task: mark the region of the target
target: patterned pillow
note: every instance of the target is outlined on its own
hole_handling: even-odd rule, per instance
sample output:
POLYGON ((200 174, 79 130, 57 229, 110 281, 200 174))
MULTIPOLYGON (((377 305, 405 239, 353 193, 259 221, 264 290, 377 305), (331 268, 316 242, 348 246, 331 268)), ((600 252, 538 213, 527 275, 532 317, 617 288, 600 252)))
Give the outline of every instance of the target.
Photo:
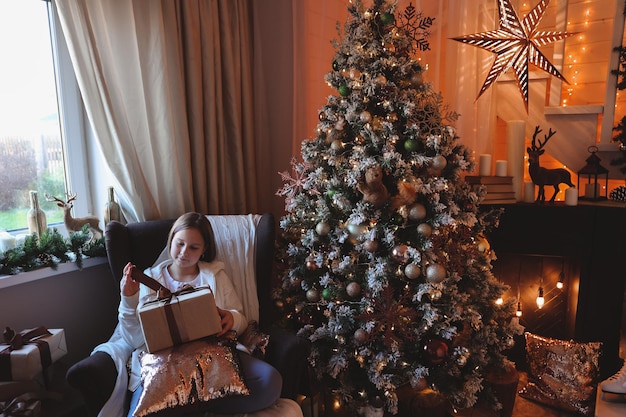
POLYGON ((143 352, 140 356, 143 390, 133 416, 142 417, 150 414, 167 415, 173 413, 209 410, 213 400, 234 395, 249 395, 249 391, 242 378, 238 356, 232 339, 208 337, 151 353, 143 352))
POLYGON ((529 381, 519 393, 522 397, 570 412, 579 413, 586 416, 594 416, 596 391, 599 375, 599 360, 602 344, 598 342, 580 343, 543 337, 527 332, 525 332, 526 352, 529 370, 528 375, 529 381))

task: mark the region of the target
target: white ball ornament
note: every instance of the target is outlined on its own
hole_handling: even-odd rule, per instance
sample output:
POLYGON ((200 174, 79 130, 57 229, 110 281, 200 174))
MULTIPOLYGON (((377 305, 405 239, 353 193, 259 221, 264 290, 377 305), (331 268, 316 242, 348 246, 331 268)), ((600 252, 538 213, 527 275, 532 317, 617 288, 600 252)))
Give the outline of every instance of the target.
POLYGON ((419 203, 415 203, 409 207, 408 217, 413 221, 417 221, 422 220, 426 217, 426 209, 423 205, 419 203))
POLYGON ((347 285, 346 290, 346 292, 348 296, 352 298, 356 298, 360 296, 361 294, 361 286, 359 283, 355 282, 351 282, 347 285))
POLYGON ((432 167, 435 171, 440 172, 447 166, 447 162, 446 158, 441 155, 437 155, 433 158, 432 167))
POLYGON ((354 335, 354 339, 356 343, 360 345, 366 342, 368 336, 367 332, 363 329, 360 328, 355 331, 354 335))
POLYGON ((334 150, 339 150, 343 149, 344 145, 342 141, 337 139, 331 142, 331 149, 334 150))
POLYGON ((316 302, 320 300, 320 298, 319 291, 313 288, 311 289, 309 289, 306 293, 306 297, 308 301, 312 302, 316 302))
POLYGON ((429 224, 425 223, 422 223, 417 226, 417 233, 424 237, 428 237, 430 236, 432 232, 432 228, 429 224))
POLYGON ((410 263, 405 267, 404 272, 407 277, 408 278, 412 280, 418 278, 421 274, 421 270, 419 265, 415 263, 410 263))
POLYGON ((360 120, 364 123, 366 123, 370 122, 372 118, 371 113, 367 111, 362 111, 359 116, 360 120))
POLYGON ((426 271, 426 278, 428 282, 434 283, 438 283, 442 282, 445 278, 446 274, 446 270, 442 265, 436 264, 432 264, 427 266, 426 271))
POLYGON ((316 231, 318 235, 322 236, 326 236, 330 231, 330 226, 328 223, 321 221, 323 222, 319 222, 316 226, 316 231))

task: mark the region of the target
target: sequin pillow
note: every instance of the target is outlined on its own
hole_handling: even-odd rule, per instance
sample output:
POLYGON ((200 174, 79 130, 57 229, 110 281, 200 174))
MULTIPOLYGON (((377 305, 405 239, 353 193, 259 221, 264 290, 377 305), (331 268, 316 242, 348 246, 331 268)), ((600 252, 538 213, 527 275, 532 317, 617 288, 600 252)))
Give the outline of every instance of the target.
POLYGON ((587 416, 594 416, 596 391, 599 375, 599 360, 602 344, 598 342, 581 343, 543 337, 527 332, 525 333, 527 361, 529 369, 528 376, 528 382, 522 389, 519 394, 524 398, 567 411, 587 416))
POLYGON ((240 347, 251 355, 262 360, 264 358, 267 346, 269 342, 269 336, 260 330, 258 322, 253 320, 248 323, 247 329, 242 334, 238 336, 238 340, 240 347))
POLYGON ((234 347, 234 340, 230 338, 222 338, 208 337, 151 353, 143 352, 140 357, 143 390, 136 408, 133 413, 133 417, 141 417, 155 413, 167 416, 170 412, 174 413, 209 410, 213 400, 236 395, 249 395, 249 391, 241 375, 239 360, 234 347))

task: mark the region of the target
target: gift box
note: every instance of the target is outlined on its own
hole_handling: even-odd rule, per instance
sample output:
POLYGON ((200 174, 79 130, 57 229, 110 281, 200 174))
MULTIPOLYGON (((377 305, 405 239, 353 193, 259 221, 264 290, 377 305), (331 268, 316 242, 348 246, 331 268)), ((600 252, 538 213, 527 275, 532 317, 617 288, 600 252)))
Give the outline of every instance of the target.
POLYGON ((138 308, 138 313, 147 349, 150 353, 176 345, 198 339, 218 333, 221 329, 221 321, 211 289, 206 287, 190 287, 179 292, 171 294, 167 297, 148 301, 138 308))
POLYGON ((51 364, 67 354, 67 350, 64 329, 44 329, 39 332, 37 327, 36 332, 28 330, 19 333, 20 344, 10 343, 0 343, 0 381, 22 381, 31 380, 34 378, 51 364))
POLYGON ((12 399, 22 394, 30 392, 38 392, 43 390, 44 386, 38 381, 34 379, 23 381, 4 381, 0 382, 0 401, 7 401, 12 399))

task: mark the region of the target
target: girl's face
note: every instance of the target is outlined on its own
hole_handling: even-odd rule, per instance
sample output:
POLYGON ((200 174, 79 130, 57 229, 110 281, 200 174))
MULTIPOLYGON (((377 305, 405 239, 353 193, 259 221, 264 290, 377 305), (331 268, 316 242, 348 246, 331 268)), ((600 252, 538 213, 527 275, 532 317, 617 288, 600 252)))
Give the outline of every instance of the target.
POLYGON ((188 229, 183 229, 175 233, 172 239, 170 251, 170 255, 176 265, 177 264, 181 268, 193 266, 197 264, 205 250, 205 243, 201 234, 196 228, 190 228, 188 229))

